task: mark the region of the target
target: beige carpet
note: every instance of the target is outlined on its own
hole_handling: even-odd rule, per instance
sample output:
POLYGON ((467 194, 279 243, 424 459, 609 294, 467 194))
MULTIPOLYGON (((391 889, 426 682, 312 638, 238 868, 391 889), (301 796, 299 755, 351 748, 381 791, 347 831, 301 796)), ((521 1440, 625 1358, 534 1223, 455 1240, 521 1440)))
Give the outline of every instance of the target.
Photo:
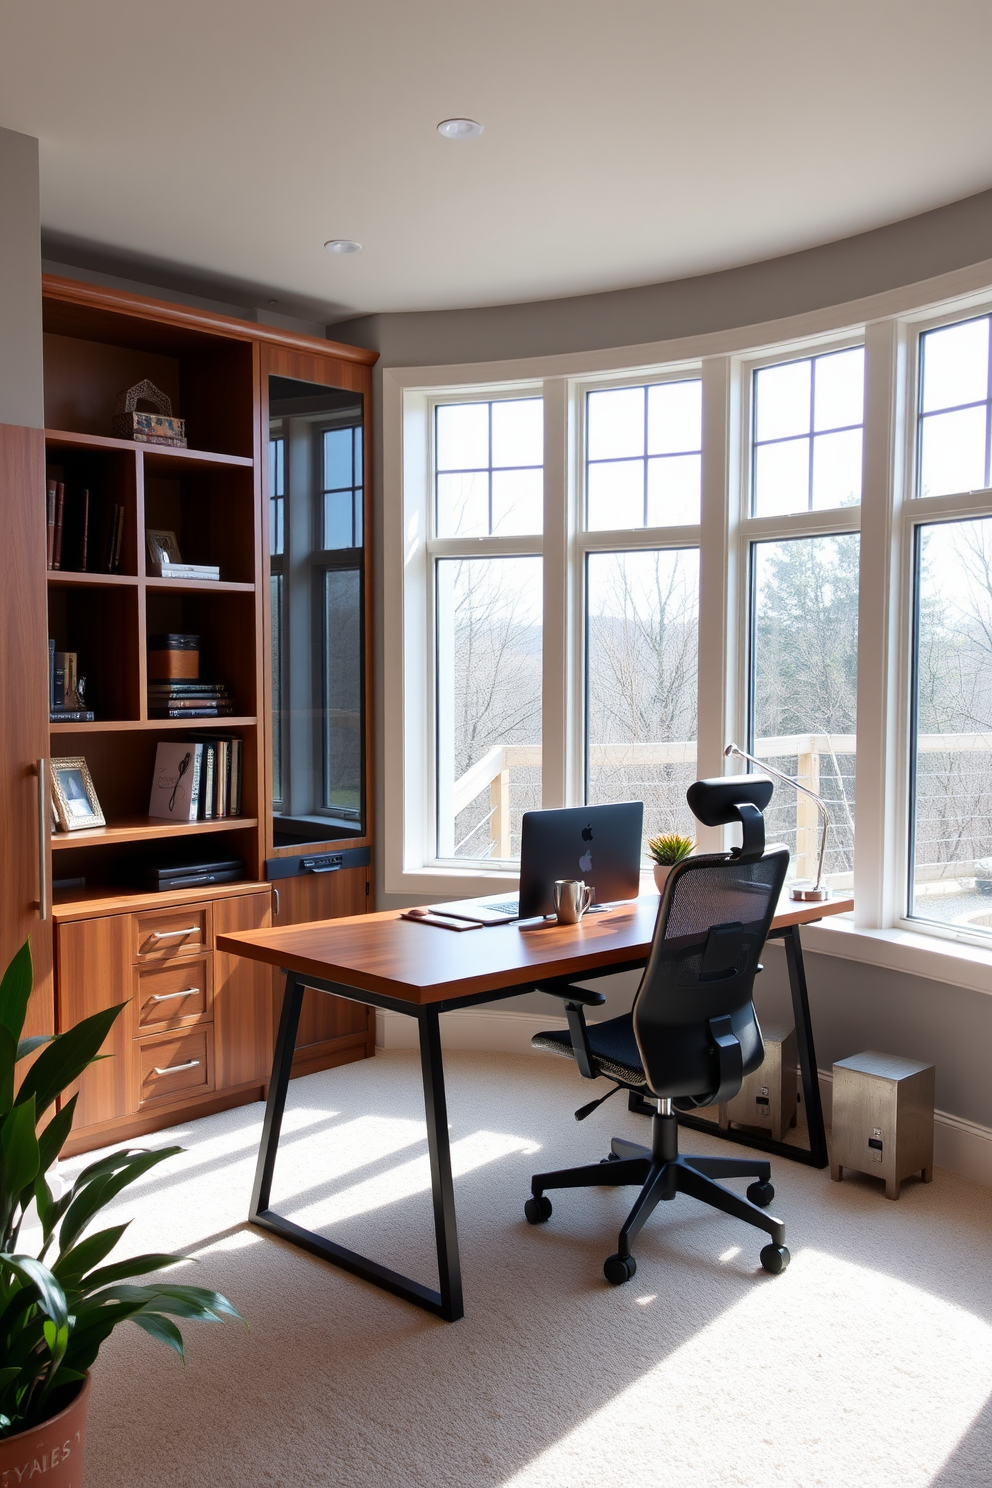
MULTIPOLYGON (((117 1331, 97 1362, 90 1419, 85 1488, 216 1488, 291 1485, 325 1488, 609 1488, 654 1482, 710 1488, 972 1487, 992 1480, 992 1192, 939 1171, 932 1186, 909 1182, 895 1204, 868 1178, 832 1184, 827 1174, 778 1160, 772 1171, 794 1261, 784 1277, 770 1278, 758 1266, 759 1233, 683 1198, 661 1206, 638 1242, 638 1274, 625 1288, 609 1288, 600 1273, 631 1194, 603 1189, 556 1196, 551 1223, 532 1229, 521 1215, 531 1172, 603 1156, 613 1133, 642 1138, 648 1122, 625 1112, 619 1095, 580 1127, 570 1114, 588 1093, 571 1068, 551 1058, 449 1054, 446 1061, 467 1316, 454 1326, 442 1322, 244 1224, 262 1107, 247 1107, 155 1136, 148 1146, 179 1139, 188 1150, 124 1198, 114 1212, 135 1218, 126 1240, 132 1249, 181 1249, 197 1260, 171 1273, 224 1291, 247 1316, 251 1327, 188 1325, 188 1367, 130 1326, 117 1331)), ((427 1163, 418 1068, 413 1055, 395 1053, 293 1083, 273 1201, 282 1212, 433 1282, 427 1163)), ((714 1140, 683 1134, 685 1150, 728 1150, 714 1140)))

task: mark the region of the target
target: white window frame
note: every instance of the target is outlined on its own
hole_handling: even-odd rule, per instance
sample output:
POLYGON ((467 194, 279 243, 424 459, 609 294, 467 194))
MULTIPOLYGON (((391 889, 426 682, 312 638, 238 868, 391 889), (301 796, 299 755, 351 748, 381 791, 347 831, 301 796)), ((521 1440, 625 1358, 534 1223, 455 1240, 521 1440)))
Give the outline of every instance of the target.
POLYGON ((382 370, 383 464, 383 886, 386 893, 427 898, 505 890, 513 875, 461 866, 430 866, 423 844, 433 842, 432 743, 433 692, 423 685, 429 673, 430 400, 527 395, 540 383, 545 403, 545 528, 541 545, 545 565, 544 804, 557 805, 576 799, 583 772, 580 687, 583 636, 581 583, 585 551, 692 545, 691 527, 584 534, 579 519, 582 460, 581 395, 590 388, 702 375, 704 400, 700 542, 699 692, 697 766, 700 776, 724 774, 723 744, 746 729, 747 560, 752 540, 860 530, 863 574, 859 605, 858 796, 854 915, 810 927, 803 936, 810 948, 992 993, 992 949, 936 935, 905 918, 913 526, 940 516, 992 515, 992 492, 933 498, 915 498, 916 354, 919 332, 992 309, 991 261, 854 302, 758 325, 608 351, 470 365, 392 368, 382 370), (774 519, 748 516, 751 370, 862 342, 866 345, 862 506, 774 519))

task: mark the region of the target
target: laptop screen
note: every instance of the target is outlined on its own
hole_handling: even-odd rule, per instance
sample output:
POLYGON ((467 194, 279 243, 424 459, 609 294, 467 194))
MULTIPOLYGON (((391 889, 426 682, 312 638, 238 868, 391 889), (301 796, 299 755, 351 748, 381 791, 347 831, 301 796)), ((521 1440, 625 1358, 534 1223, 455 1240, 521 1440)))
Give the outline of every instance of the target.
POLYGON ((639 891, 643 813, 642 801, 615 804, 526 812, 522 820, 519 914, 522 919, 553 912, 553 886, 557 879, 582 879, 593 889, 593 903, 605 903, 636 898, 639 891))

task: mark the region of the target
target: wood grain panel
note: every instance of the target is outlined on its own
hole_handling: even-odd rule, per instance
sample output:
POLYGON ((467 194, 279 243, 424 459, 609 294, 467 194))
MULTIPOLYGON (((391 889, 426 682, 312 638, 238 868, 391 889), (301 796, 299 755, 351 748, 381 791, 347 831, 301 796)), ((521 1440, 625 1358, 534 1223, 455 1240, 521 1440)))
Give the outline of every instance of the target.
MULTIPOLYGON (((224 1089, 256 1079, 261 1082, 267 1079, 270 1071, 274 1044, 273 1009, 270 971, 265 967, 228 953, 214 952, 215 989, 214 1012, 217 1089, 224 1089)), ((271 925, 270 895, 267 891, 218 901, 213 906, 214 934, 261 928, 271 925)))
MULTIPOLYGON (((58 929, 58 972, 60 1015, 60 1030, 68 1029, 86 1017, 116 1003, 128 1000, 131 974, 130 918, 126 916, 106 917, 61 925, 58 929)), ((66 1091, 65 1100, 78 1090, 79 1098, 74 1119, 75 1128, 125 1115, 132 1107, 131 1051, 127 1015, 120 1014, 100 1052, 110 1056, 87 1068, 77 1085, 66 1091)))
POLYGON ((43 863, 39 861, 39 785, 37 761, 48 756, 47 642, 44 441, 42 431, 0 425, 0 496, 3 508, 3 540, 0 544, 0 634, 3 638, 4 706, 0 711, 0 815, 4 832, 4 869, 0 913, 0 970, 30 936, 36 986, 25 1024, 25 1033, 53 1032, 55 1026, 52 921, 41 922, 38 907, 42 868, 51 883, 51 856, 46 844, 43 863))
MULTIPOLYGON (((364 914, 368 903, 368 869, 354 868, 321 875, 311 874, 277 882, 279 910, 273 912, 273 924, 280 926, 364 914)), ((374 1021, 365 1005, 307 990, 304 998, 297 1041, 295 1068, 316 1068, 317 1046, 333 1045, 335 1041, 355 1035, 368 1035, 368 1054, 372 1053, 374 1045, 374 1021)), ((276 1010, 281 1007, 284 978, 276 973, 276 1010)))

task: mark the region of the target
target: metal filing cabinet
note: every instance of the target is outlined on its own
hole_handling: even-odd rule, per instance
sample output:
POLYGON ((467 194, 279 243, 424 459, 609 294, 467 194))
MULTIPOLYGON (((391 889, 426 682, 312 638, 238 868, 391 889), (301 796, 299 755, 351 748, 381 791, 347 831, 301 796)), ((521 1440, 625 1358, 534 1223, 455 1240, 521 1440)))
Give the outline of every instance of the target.
POLYGON ((831 1178, 840 1182, 845 1167, 884 1179, 886 1197, 897 1200, 903 1178, 920 1171, 924 1182, 933 1180, 933 1140, 934 1066, 874 1051, 867 1051, 833 1064, 833 1108, 831 1178))
POLYGON ((798 1059, 795 1029, 763 1028, 762 1034, 765 1052, 763 1063, 744 1079, 739 1093, 719 1107, 719 1124, 725 1128, 733 1123, 766 1131, 775 1141, 781 1141, 788 1129, 796 1123, 798 1094, 798 1059))

